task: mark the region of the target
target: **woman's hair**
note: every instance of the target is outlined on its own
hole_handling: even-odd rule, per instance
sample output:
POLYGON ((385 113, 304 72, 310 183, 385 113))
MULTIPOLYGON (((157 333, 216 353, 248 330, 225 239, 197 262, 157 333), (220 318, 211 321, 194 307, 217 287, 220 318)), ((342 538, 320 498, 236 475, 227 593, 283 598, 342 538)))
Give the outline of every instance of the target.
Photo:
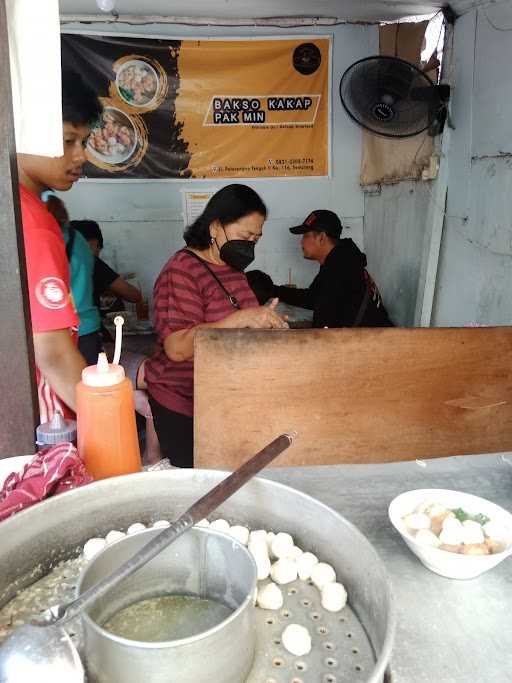
POLYGON ((210 233, 209 228, 211 223, 217 219, 223 227, 240 219, 252 213, 258 213, 266 219, 267 213, 267 208, 260 196, 251 188, 242 184, 230 184, 221 189, 210 198, 202 214, 185 230, 184 237, 187 246, 199 249, 207 249, 210 243, 210 233))
POLYGON ((64 122, 68 122, 74 125, 87 125, 92 126, 100 119, 102 111, 102 106, 93 90, 86 84, 80 74, 69 69, 62 70, 62 114, 64 122))
POLYGON ((103 238, 101 230, 97 222, 92 220, 74 220, 70 222, 70 226, 78 231, 82 234, 86 241, 89 241, 94 239, 98 240, 98 244, 101 250, 103 247, 103 238))

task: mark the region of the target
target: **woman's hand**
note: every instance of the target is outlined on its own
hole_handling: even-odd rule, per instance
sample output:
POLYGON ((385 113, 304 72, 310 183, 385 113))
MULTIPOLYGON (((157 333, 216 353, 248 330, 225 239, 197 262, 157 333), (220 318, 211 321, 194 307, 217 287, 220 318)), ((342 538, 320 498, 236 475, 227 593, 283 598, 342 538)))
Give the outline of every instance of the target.
POLYGON ((275 310, 279 300, 275 297, 270 304, 251 308, 243 309, 229 316, 229 327, 237 328, 241 328, 245 327, 249 328, 266 329, 281 329, 290 327, 284 317, 280 316, 275 310))
POLYGON ((195 333, 198 329, 215 328, 223 328, 236 329, 243 328, 266 329, 284 329, 289 327, 285 318, 277 314, 275 309, 279 301, 276 297, 269 305, 261 306, 239 310, 232 313, 222 320, 212 323, 205 323, 189 328, 170 333, 164 340, 163 344, 167 357, 174 361, 179 362, 192 359, 194 354, 194 341, 195 333))

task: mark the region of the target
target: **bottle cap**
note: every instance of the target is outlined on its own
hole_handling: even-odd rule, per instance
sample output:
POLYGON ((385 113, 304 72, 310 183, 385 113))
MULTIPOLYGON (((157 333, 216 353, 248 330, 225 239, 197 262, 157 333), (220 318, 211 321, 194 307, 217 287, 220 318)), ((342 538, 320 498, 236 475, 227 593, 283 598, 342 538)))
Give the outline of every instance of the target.
POLYGON ((76 440, 77 430, 76 420, 67 420, 59 413, 55 413, 51 421, 39 425, 36 430, 36 441, 38 445, 49 445, 64 442, 72 442, 76 440))
POLYGON ((86 367, 82 372, 82 380, 85 385, 96 387, 101 387, 112 386, 122 382, 125 377, 125 373, 123 367, 113 363, 109 365, 106 353, 100 353, 98 357, 98 361, 96 365, 86 367))

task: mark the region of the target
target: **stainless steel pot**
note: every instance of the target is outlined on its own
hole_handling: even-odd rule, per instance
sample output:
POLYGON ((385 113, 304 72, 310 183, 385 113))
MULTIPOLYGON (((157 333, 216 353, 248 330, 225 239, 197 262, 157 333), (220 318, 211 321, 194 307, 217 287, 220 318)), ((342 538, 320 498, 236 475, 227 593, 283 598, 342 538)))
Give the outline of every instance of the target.
MULTIPOLYGON (((256 566, 248 550, 237 541, 223 534, 203 528, 193 528, 178 539, 155 558, 92 606, 83 617, 88 680, 98 683, 139 683, 144 680, 156 683, 174 681, 193 683, 200 681, 221 681, 225 683, 239 683, 247 678, 253 663, 256 637, 255 616, 256 566), (137 642, 116 636, 101 626, 119 611, 137 601, 166 594, 191 595, 219 602, 233 610, 228 618, 206 631, 183 639, 164 642, 137 642)), ((79 595, 118 567, 162 530, 153 529, 126 537, 105 549, 86 566, 78 585, 79 595)))
MULTIPOLYGON (((203 470, 174 470, 136 474, 104 480, 58 496, 16 515, 0 525, 0 547, 2 551, 2 571, 0 575, 0 606, 19 590, 47 573, 57 560, 72 557, 88 538, 105 534, 113 528, 122 529, 137 521, 148 523, 163 518, 175 518, 195 500, 225 477, 224 472, 203 470)), ((375 657, 373 664, 359 679, 371 683, 382 682, 392 648, 396 621, 395 607, 390 583, 383 564, 370 542, 350 523, 334 511, 311 497, 281 484, 262 479, 254 479, 218 509, 218 515, 238 524, 246 524, 254 529, 260 528, 291 533, 302 548, 312 551, 335 567, 348 592, 350 604, 370 640, 375 657)))

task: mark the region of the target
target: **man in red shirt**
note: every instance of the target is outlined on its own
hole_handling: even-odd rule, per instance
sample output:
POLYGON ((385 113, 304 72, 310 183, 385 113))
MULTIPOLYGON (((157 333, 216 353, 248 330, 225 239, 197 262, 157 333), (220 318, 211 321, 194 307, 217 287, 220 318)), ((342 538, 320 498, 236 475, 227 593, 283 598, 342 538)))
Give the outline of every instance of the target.
POLYGON ((101 115, 101 107, 95 95, 83 82, 78 74, 65 70, 62 75, 62 98, 64 155, 54 158, 24 154, 17 154, 20 194, 33 338, 36 365, 40 414, 41 423, 50 420, 56 411, 66 414, 75 409, 75 389, 86 363, 76 347, 76 334, 78 320, 70 293, 69 270, 64 241, 59 225, 39 196, 46 190, 68 190, 81 176, 83 164, 86 160, 84 149, 92 123, 101 115))

